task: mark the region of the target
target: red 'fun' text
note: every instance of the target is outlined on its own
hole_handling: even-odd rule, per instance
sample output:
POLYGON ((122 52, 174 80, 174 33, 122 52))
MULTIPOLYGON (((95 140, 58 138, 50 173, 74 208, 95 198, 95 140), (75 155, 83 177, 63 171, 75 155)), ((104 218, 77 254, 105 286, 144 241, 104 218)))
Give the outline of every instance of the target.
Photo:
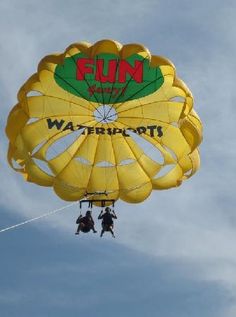
POLYGON ((111 83, 115 83, 116 81, 120 83, 125 83, 127 80, 127 75, 130 75, 132 79, 138 83, 143 83, 143 62, 138 60, 134 60, 134 67, 128 61, 124 60, 117 61, 116 59, 112 59, 107 62, 108 64, 107 70, 105 73, 104 64, 105 64, 104 59, 99 59, 95 60, 90 58, 81 58, 77 60, 77 72, 76 76, 77 80, 86 80, 86 74, 94 74, 95 80, 104 83, 108 82, 111 83))

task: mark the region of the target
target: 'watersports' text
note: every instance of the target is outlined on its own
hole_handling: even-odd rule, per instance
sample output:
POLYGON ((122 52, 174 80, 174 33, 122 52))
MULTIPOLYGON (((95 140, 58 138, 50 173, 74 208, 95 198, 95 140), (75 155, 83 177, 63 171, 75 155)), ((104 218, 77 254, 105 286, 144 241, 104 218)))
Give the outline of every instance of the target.
POLYGON ((76 125, 71 121, 66 122, 65 120, 59 120, 55 119, 47 118, 47 123, 48 129, 54 129, 64 131, 68 130, 75 131, 83 129, 83 132, 80 134, 87 135, 93 134, 100 135, 106 135, 104 134, 113 135, 120 134, 125 137, 130 137, 129 132, 133 132, 139 134, 139 135, 144 134, 145 134, 151 137, 161 137, 163 136, 162 127, 160 126, 155 125, 141 126, 133 128, 126 128, 122 129, 113 127, 114 128, 108 127, 109 128, 99 127, 94 127, 77 124, 76 125))

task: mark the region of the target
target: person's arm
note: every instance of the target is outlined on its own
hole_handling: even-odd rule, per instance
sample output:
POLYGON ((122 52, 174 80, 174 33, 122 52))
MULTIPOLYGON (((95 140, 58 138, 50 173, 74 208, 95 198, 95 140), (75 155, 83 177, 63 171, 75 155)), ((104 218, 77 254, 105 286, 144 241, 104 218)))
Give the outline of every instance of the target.
POLYGON ((114 210, 113 212, 112 210, 112 218, 117 219, 117 217, 114 210))
POLYGON ((82 217, 82 215, 81 215, 77 218, 76 223, 77 224, 79 224, 82 217))
POLYGON ((99 213, 98 219, 102 219, 103 217, 103 210, 101 210, 100 215, 99 213))

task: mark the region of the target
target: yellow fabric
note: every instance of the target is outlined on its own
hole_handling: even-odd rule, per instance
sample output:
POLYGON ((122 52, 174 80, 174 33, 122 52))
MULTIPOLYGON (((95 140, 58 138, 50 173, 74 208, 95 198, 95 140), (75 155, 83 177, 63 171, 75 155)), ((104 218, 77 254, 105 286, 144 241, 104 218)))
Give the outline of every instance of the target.
POLYGON ((12 168, 21 173, 27 181, 43 186, 52 186, 58 196, 65 200, 81 200, 87 192, 94 193, 91 198, 98 199, 120 199, 132 203, 140 202, 146 199, 153 189, 166 189, 178 186, 197 171, 200 165, 200 159, 198 147, 202 140, 202 125, 200 119, 193 108, 193 97, 191 92, 185 84, 176 76, 175 67, 170 61, 163 57, 151 55, 147 48, 139 44, 128 44, 123 46, 119 43, 111 40, 103 40, 92 45, 86 42, 76 43, 69 46, 64 53, 46 56, 39 64, 37 73, 31 76, 21 88, 18 93, 18 103, 9 114, 6 130, 9 141, 8 161, 12 168), (115 111, 117 117, 111 122, 98 122, 94 113, 100 109, 101 103, 86 100, 63 89, 57 83, 54 76, 57 65, 63 64, 65 58, 72 58, 81 51, 89 58, 93 58, 102 53, 114 54, 120 58, 125 59, 132 55, 137 54, 150 62, 150 67, 159 67, 163 76, 164 81, 160 88, 149 95, 128 101, 108 104, 115 111), (129 128, 134 130, 142 138, 153 145, 161 154, 163 158, 163 163, 158 162, 130 135, 126 135, 129 128), (51 159, 48 153, 57 142, 65 143, 63 152, 57 151, 51 159), (66 145, 67 138, 81 132, 76 140, 66 145), (171 170, 163 175, 159 176, 165 166, 174 166, 171 170), (51 175, 37 164, 40 161, 47 165, 51 175), (158 127, 155 135, 151 135, 149 125, 158 127), (105 195, 98 195, 104 191, 105 195))

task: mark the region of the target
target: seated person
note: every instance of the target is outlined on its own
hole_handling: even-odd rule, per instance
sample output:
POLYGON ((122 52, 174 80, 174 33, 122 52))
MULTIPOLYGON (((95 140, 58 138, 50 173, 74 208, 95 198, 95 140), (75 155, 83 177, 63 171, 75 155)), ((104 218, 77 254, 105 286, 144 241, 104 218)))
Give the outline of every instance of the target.
POLYGON ((98 232, 95 230, 94 223, 94 221, 91 214, 91 211, 88 210, 85 216, 80 215, 77 220, 76 222, 78 225, 78 226, 77 230, 75 234, 79 234, 80 232, 81 231, 85 233, 89 232, 91 229, 94 233, 98 232))
POLYGON ((102 237, 105 231, 107 231, 111 232, 112 235, 115 239, 114 231, 113 233, 113 228, 114 224, 113 219, 117 219, 117 217, 114 211, 110 211, 112 210, 108 207, 105 208, 105 213, 103 213, 103 209, 101 212, 99 216, 98 215, 98 219, 102 219, 102 228, 100 236, 102 237))

